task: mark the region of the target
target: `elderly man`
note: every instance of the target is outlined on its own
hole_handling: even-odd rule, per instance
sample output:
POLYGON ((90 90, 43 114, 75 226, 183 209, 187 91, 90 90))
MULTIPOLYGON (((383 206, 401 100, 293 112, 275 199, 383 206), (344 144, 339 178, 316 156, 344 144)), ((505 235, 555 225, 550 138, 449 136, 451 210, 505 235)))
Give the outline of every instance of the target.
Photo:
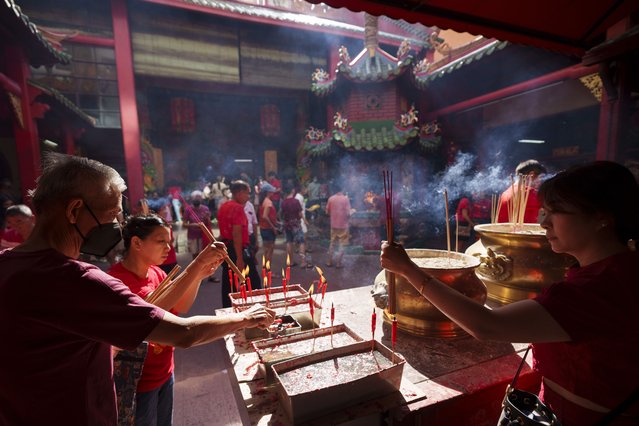
MULTIPOLYGON (((0 354, 0 424, 72 424, 115 425, 117 421, 116 401, 112 373, 111 345, 132 350, 144 340, 163 345, 186 347, 210 342, 244 327, 266 326, 273 321, 273 312, 261 307, 222 317, 204 316, 181 318, 148 303, 131 292, 126 285, 92 265, 77 260, 80 252, 102 256, 121 240, 120 228, 116 219, 120 211, 124 182, 115 170, 96 161, 52 153, 46 159, 42 174, 31 196, 38 220, 30 236, 23 244, 0 253, 0 337, 4 348, 0 354)), ((197 273, 214 271, 226 255, 222 244, 209 246, 193 265, 197 273)))

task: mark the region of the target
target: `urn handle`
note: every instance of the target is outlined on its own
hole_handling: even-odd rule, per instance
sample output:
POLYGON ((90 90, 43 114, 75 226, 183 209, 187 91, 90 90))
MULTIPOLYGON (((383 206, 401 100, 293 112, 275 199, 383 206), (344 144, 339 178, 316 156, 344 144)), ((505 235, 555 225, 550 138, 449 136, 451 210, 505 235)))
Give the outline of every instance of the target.
POLYGON ((488 247, 486 256, 479 255, 479 256, 481 262, 477 269, 477 273, 495 281, 506 281, 512 277, 513 263, 513 259, 505 254, 497 253, 488 247))

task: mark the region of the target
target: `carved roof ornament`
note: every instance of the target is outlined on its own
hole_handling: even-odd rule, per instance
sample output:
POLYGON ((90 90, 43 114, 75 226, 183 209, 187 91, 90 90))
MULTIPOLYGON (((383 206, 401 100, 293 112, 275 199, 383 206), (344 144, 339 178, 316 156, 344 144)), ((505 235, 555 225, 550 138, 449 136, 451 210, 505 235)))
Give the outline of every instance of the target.
POLYGON ((365 13, 365 26, 364 30, 365 36, 365 46, 368 51, 370 57, 374 57, 378 46, 378 17, 365 13))

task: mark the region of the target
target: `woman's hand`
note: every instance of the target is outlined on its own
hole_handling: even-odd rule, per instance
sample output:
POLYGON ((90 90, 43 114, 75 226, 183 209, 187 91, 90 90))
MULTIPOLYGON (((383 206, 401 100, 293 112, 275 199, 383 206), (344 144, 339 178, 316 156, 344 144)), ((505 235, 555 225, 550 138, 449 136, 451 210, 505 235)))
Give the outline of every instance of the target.
POLYGON ((383 241, 382 243, 380 259, 380 263, 383 268, 391 272, 397 273, 405 276, 412 269, 417 267, 412 261, 405 250, 401 245, 394 243, 388 243, 387 241, 383 241))
POLYGON ((266 328, 274 322, 275 316, 275 311, 271 309, 265 307, 259 304, 257 304, 246 310, 241 313, 244 317, 250 323, 249 327, 253 327, 266 328))
POLYGON ((204 247, 193 262, 193 264, 198 274, 203 278, 212 274, 213 274, 228 254, 224 243, 219 242, 215 242, 204 247))

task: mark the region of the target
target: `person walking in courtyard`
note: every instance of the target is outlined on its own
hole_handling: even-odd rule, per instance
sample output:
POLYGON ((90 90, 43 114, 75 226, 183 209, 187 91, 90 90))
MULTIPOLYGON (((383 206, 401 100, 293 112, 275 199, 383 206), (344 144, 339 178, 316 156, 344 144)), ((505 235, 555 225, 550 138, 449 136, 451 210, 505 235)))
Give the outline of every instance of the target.
POLYGON ((337 268, 343 268, 342 260, 344 253, 344 246, 348 244, 349 240, 349 220, 351 213, 351 206, 348 197, 342 191, 342 186, 338 183, 334 184, 335 193, 327 200, 326 211, 330 218, 330 241, 328 255, 328 259, 326 266, 332 267, 334 263, 337 268))
POLYGON ((277 214, 271 198, 277 190, 273 186, 266 182, 264 182, 261 187, 259 214, 259 227, 264 249, 264 254, 265 262, 271 262, 276 238, 277 227, 276 229, 277 218, 277 214))
POLYGON ((303 208, 296 196, 296 190, 294 186, 285 189, 286 196, 281 205, 281 213, 284 224, 284 228, 286 237, 286 241, 287 253, 292 262, 290 266, 296 266, 297 264, 294 260, 294 250, 296 243, 299 247, 299 253, 301 260, 301 268, 307 268, 306 258, 304 234, 301 226, 301 222, 303 218, 303 208))
MULTIPOLYGON (((249 251, 250 243, 248 229, 248 222, 243 206, 250 200, 251 188, 247 183, 241 180, 231 181, 230 188, 232 198, 221 206, 218 212, 218 222, 221 240, 227 247, 230 259, 236 264, 240 271, 244 271, 245 267, 248 267, 248 273, 253 289, 261 288, 261 279, 254 260, 249 251)), ((231 301, 228 295, 236 290, 231 282, 229 276, 229 266, 224 262, 222 278, 222 299, 223 307, 231 307, 231 301)))

